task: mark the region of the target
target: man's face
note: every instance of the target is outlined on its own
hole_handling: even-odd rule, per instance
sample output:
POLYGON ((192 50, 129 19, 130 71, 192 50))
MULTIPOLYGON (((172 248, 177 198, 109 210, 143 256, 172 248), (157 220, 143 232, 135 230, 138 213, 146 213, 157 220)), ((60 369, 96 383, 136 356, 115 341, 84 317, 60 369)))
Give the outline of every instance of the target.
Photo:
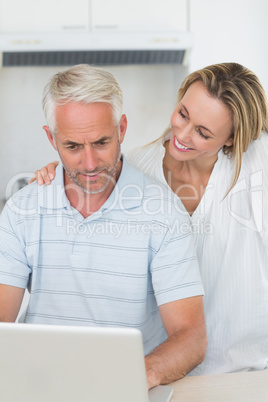
POLYGON ((78 103, 67 103, 67 104, 56 107, 56 122, 57 132, 54 139, 48 127, 44 127, 49 139, 53 146, 58 152, 66 172, 65 177, 65 186, 73 182, 89 194, 95 194, 105 191, 110 192, 110 188, 113 188, 116 177, 120 155, 120 145, 123 141, 127 124, 125 115, 123 115, 120 122, 120 129, 114 125, 112 109, 110 105, 106 103, 94 103, 85 105, 78 103))

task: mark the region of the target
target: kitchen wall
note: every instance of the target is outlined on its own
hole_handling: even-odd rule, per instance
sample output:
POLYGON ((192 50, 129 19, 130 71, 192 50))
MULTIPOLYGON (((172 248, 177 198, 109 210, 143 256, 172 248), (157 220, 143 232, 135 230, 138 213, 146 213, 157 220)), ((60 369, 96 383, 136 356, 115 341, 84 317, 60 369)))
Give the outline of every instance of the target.
MULTIPOLYGON (((128 117, 129 127, 123 150, 146 143, 159 136, 164 130, 168 124, 171 113, 175 104, 176 92, 182 80, 188 72, 212 63, 227 61, 236 61, 246 65, 258 74, 268 93, 268 58, 267 54, 268 32, 266 21, 268 13, 268 2, 264 0, 227 0, 220 2, 213 0, 189 0, 190 6, 190 27, 194 37, 194 46, 189 59, 189 69, 181 66, 132 66, 112 67, 108 69, 118 78, 124 92, 124 110, 128 117)), ((60 69, 56 67, 6 68, 0 70, 0 198, 5 198, 6 194, 12 192, 12 178, 32 172, 49 161, 56 159, 57 155, 46 138, 41 126, 45 123, 41 106, 42 90, 49 77, 60 69)))
POLYGON ((193 71, 205 65, 227 61, 236 61, 246 66, 256 73, 260 79, 267 93, 268 93, 268 28, 267 20, 268 16, 268 4, 267 0, 226 0, 222 1, 208 0, 190 0, 190 28, 194 35, 194 47, 191 54, 190 65, 190 70, 193 71))

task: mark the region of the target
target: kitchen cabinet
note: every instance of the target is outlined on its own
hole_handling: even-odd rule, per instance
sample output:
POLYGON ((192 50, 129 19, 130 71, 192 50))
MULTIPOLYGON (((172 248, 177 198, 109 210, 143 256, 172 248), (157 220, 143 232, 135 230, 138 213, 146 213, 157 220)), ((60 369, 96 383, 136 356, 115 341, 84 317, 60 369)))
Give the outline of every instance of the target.
POLYGON ((93 32, 105 33, 106 32, 167 32, 186 31, 188 23, 188 0, 135 0, 134 2, 127 0, 41 0, 0 0, 0 34, 25 33, 93 32))

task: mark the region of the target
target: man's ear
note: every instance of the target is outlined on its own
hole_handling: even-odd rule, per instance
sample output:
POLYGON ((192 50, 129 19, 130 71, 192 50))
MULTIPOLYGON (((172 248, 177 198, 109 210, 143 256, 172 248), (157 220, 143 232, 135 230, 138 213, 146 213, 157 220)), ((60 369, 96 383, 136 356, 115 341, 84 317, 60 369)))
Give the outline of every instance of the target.
POLYGON ((121 117, 120 122, 120 143, 121 145, 124 140, 125 135, 127 128, 127 119, 125 114, 124 113, 121 117))
POLYGON ((43 126, 43 130, 44 129, 51 144, 56 151, 57 151, 57 148, 52 134, 48 126, 44 125, 46 126, 43 126))

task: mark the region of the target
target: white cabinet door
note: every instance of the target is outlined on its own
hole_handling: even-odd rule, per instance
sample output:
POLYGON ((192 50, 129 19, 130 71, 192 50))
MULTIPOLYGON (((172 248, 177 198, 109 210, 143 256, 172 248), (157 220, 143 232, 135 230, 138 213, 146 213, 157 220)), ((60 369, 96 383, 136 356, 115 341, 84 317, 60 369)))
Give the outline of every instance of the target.
POLYGON ((93 31, 98 32, 111 32, 115 31, 126 32, 163 32, 186 31, 188 27, 187 6, 188 0, 136 0, 132 1, 128 0, 92 0, 92 21, 93 31))
POLYGON ((188 0, 136 0, 132 1, 128 0, 0 0, 0 33, 37 33, 70 32, 142 32, 163 32, 186 31, 188 27, 187 6, 188 0))
POLYGON ((91 29, 89 18, 90 0, 47 0, 43 1, 39 0, 0 0, 0 33, 10 33, 53 32, 83 32, 91 29))

